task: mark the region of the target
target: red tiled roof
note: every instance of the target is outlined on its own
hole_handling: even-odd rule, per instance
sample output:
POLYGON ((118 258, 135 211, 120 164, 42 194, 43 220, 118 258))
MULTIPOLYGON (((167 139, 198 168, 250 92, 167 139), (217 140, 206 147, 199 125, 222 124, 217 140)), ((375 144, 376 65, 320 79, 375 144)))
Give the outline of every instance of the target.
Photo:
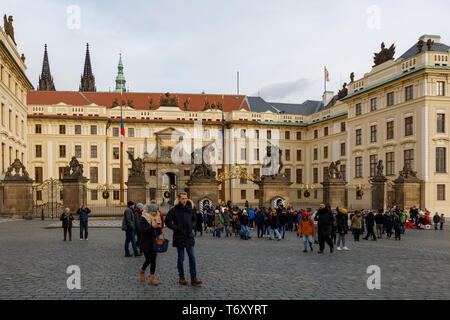
MULTIPOLYGON (((133 100, 133 108, 140 110, 149 110, 149 102, 151 98, 155 109, 160 106, 160 99, 163 93, 142 93, 126 92, 122 94, 114 92, 81 92, 59 91, 30 91, 27 95, 27 105, 54 105, 62 102, 68 105, 75 106, 86 106, 94 103, 100 106, 111 107, 116 98, 120 105, 122 100, 126 101, 133 100)), ((248 111, 249 109, 244 95, 224 95, 222 100, 222 94, 184 94, 170 93, 171 97, 177 97, 180 109, 184 110, 184 102, 190 98, 189 111, 202 111, 206 100, 211 104, 215 104, 222 103, 225 112, 235 111, 241 108, 248 111)))

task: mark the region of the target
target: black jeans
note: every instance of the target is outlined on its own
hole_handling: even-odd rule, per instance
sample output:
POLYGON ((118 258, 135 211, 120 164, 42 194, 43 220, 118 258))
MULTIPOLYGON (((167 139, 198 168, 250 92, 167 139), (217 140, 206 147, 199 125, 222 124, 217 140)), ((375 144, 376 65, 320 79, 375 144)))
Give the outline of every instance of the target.
POLYGON ((142 236, 141 232, 136 231, 136 235, 137 239, 136 240, 136 244, 140 251, 142 251, 141 248, 141 236, 142 236))
POLYGON ((336 233, 334 232, 332 232, 331 236, 331 240, 335 245, 337 238, 336 233))
POLYGON ((157 252, 152 250, 151 252, 144 252, 145 259, 146 259, 142 267, 142 270, 146 270, 146 269, 150 264, 150 274, 153 275, 155 274, 156 266, 156 262, 157 252))
POLYGON ((440 223, 440 230, 443 230, 443 224, 445 223, 440 223))
POLYGON ((69 240, 72 240, 72 229, 71 227, 69 228, 63 228, 64 230, 64 241, 66 241, 67 237, 67 231, 69 234, 69 240))
POLYGON ((258 225, 257 228, 257 232, 258 238, 259 238, 263 237, 264 233, 264 226, 262 225, 258 225))
POLYGON ((368 239, 371 235, 372 237, 372 239, 376 240, 377 238, 374 232, 374 226, 367 226, 367 234, 365 238, 366 239, 368 239))
POLYGON ((354 229, 353 231, 354 239, 355 241, 359 241, 360 234, 360 230, 358 229, 354 229))
POLYGON ((329 245, 330 249, 333 248, 333 243, 331 239, 329 234, 324 235, 323 233, 319 232, 318 234, 318 238, 320 251, 323 251, 325 247, 325 242, 329 245))
POLYGON ((80 221, 80 239, 87 239, 88 237, 88 221, 80 221), (83 232, 84 230, 84 234, 83 232))

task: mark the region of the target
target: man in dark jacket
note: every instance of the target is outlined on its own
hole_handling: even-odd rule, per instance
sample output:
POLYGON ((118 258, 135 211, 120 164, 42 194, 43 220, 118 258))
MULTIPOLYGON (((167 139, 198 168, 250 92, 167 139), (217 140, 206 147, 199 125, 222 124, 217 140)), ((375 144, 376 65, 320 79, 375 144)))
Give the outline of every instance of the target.
POLYGON ((364 240, 368 240, 370 236, 372 236, 372 240, 376 242, 377 238, 374 232, 375 218, 375 217, 372 211, 369 211, 368 215, 366 216, 367 234, 364 240))
POLYGON ((191 279, 191 285, 199 285, 203 282, 197 279, 195 258, 194 251, 195 239, 192 230, 196 223, 196 217, 191 204, 188 200, 187 193, 182 192, 178 194, 178 203, 169 212, 166 218, 165 222, 168 227, 174 231, 173 236, 173 247, 176 247, 178 252, 178 263, 177 263, 179 275, 179 283, 183 285, 187 284, 184 274, 184 250, 186 249, 189 259, 189 263, 191 279))
POLYGON ((378 238, 380 238, 381 240, 382 236, 384 223, 384 216, 382 211, 381 209, 375 217, 375 221, 377 233, 378 238))
POLYGON ((330 249, 330 253, 333 253, 334 248, 333 247, 333 243, 330 237, 331 235, 334 218, 330 208, 325 206, 325 204, 320 204, 320 207, 315 217, 315 220, 318 221, 318 238, 320 251, 317 253, 322 254, 325 247, 325 241, 329 245, 330 249))
POLYGON ((264 222, 265 216, 264 212, 265 208, 263 206, 256 214, 255 219, 255 223, 257 227, 257 234, 258 238, 259 238, 263 237, 264 227, 264 222))
POLYGON ((274 239, 275 234, 278 238, 278 240, 279 242, 282 238, 280 232, 279 234, 280 223, 280 219, 276 209, 274 209, 273 211, 272 209, 272 214, 270 218, 270 226, 272 231, 270 240, 274 240, 274 239))
POLYGON ((122 230, 126 232, 125 247, 125 257, 129 257, 133 256, 129 252, 129 244, 131 241, 133 247, 134 255, 137 257, 143 254, 139 253, 136 245, 135 232, 136 227, 134 210, 135 206, 134 202, 129 201, 126 210, 125 208, 122 224, 122 230))
POLYGON ((86 205, 82 205, 77 211, 77 215, 79 215, 80 227, 80 240, 88 240, 88 216, 91 211, 86 205))

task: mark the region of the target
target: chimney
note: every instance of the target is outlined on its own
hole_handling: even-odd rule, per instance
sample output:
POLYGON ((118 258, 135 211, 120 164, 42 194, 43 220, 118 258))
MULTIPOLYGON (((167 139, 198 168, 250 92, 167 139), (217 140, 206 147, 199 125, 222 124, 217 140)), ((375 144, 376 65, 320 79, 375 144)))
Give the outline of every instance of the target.
POLYGON ((334 96, 334 92, 332 91, 325 91, 323 95, 323 102, 324 106, 328 105, 330 103, 334 96))

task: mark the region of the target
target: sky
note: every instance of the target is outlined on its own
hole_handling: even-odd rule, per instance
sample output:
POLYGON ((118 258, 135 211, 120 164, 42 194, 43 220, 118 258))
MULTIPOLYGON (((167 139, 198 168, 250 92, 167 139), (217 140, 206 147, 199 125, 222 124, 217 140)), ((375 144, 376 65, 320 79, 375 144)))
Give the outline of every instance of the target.
POLYGON ((2 14, 13 15, 16 40, 19 52, 26 54, 27 76, 36 88, 42 67, 44 44, 48 45, 50 67, 57 91, 78 91, 84 63, 86 43, 90 45, 91 61, 98 91, 114 90, 119 55, 122 51, 125 77, 132 92, 152 92, 237 94, 237 71, 240 75, 239 88, 240 95, 259 96, 270 102, 300 103, 306 100, 321 100, 324 89, 324 66, 331 76, 326 89, 337 92, 353 71, 357 80, 372 69, 374 52, 379 52, 381 42, 396 45, 396 58, 414 45, 422 34, 436 34, 441 36, 441 42, 450 44, 450 32, 448 16, 450 2, 445 0, 348 1, 258 0, 160 0, 132 1, 2 0, 2 14))

